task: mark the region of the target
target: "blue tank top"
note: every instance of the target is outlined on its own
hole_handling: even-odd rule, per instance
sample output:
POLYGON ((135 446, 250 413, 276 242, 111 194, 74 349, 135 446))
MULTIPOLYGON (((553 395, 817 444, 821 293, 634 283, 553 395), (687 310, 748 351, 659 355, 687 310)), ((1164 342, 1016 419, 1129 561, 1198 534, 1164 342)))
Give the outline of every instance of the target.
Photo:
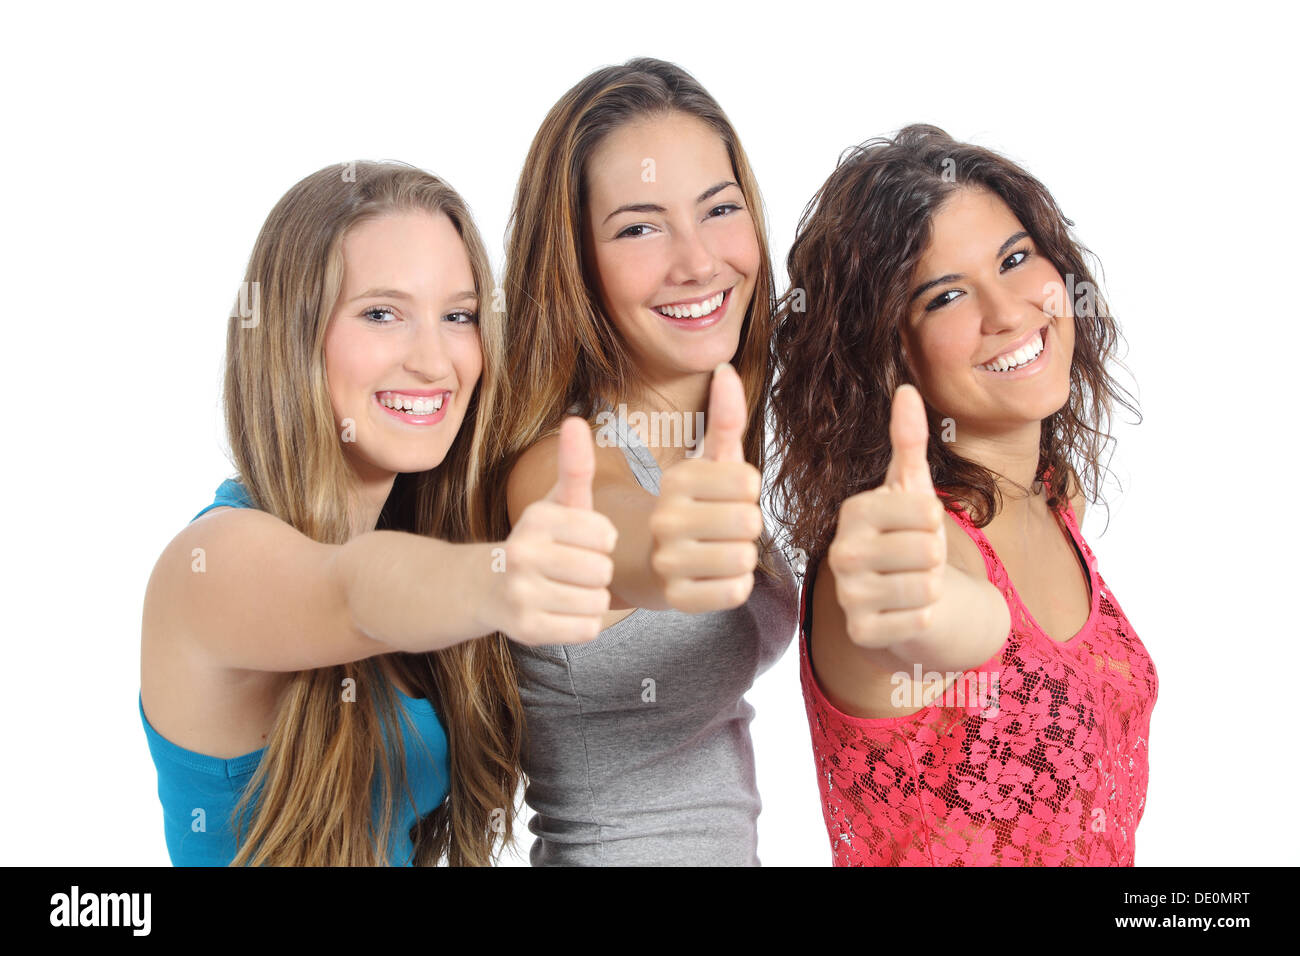
MULTIPOLYGON (((260 761, 265 748, 234 758, 217 758, 185 749, 161 736, 148 722, 140 697, 140 713, 150 752, 158 772, 158 791, 163 810, 165 839, 173 866, 228 866, 236 853, 233 812, 260 761)), ((404 716, 414 724, 414 734, 405 719, 400 720, 407 780, 415 805, 400 791, 394 813, 394 831, 389 837, 389 863, 395 866, 411 866, 415 848, 408 832, 417 821, 438 807, 448 794, 450 775, 447 736, 431 700, 409 697, 394 686, 404 716)), ((195 515, 195 519, 217 506, 254 507, 241 483, 228 479, 219 487, 214 502, 195 515)), ((372 792, 377 826, 379 786, 377 779, 372 792)))

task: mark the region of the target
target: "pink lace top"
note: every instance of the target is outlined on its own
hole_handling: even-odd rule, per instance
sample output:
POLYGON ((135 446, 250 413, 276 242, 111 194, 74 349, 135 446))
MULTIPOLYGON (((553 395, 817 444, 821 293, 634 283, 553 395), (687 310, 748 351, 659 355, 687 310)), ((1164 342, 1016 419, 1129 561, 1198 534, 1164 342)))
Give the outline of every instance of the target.
POLYGON ((843 714, 826 699, 813 675, 809 655, 813 567, 805 580, 800 617, 801 679, 834 865, 1133 865, 1135 831, 1143 812, 1148 777, 1147 736, 1159 684, 1153 663, 1106 584, 1067 504, 1063 521, 1089 569, 1091 609, 1083 628, 1069 641, 1057 642, 1045 633, 1026 609, 987 538, 960 508, 950 512, 982 551, 989 580, 1003 592, 1012 618, 1007 641, 987 662, 962 674, 938 700, 914 714, 897 718, 864 719, 843 714))

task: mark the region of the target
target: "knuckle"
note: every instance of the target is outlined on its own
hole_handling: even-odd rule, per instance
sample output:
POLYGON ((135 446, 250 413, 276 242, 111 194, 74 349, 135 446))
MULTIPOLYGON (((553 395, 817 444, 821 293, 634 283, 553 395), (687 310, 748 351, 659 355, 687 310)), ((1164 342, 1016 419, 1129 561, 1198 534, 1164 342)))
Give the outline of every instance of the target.
POLYGON ((856 568, 861 564, 863 556, 861 547, 855 543, 851 543, 837 538, 832 544, 828 552, 828 559, 831 563, 832 569, 838 575, 841 571, 848 572, 856 568))
POLYGON ((683 523, 679 510, 666 503, 662 503, 652 512, 649 523, 649 529, 654 537, 662 539, 680 537, 683 523))
POLYGON ((739 606, 746 602, 752 592, 753 584, 753 579, 751 575, 746 575, 732 586, 731 591, 732 607, 739 606))
POLYGON ((653 569, 660 577, 671 580, 678 576, 678 562, 673 552, 667 549, 659 548, 654 551, 651 557, 651 565, 653 569))
POLYGON ((688 466, 695 464, 693 460, 688 459, 671 467, 662 474, 660 484, 660 496, 664 496, 681 494, 689 485, 692 472, 688 466))
POLYGON ((518 538, 513 537, 506 542, 505 553, 506 567, 518 571, 526 571, 532 568, 534 557, 534 547, 529 533, 518 538))
POLYGON ((858 646, 867 647, 873 647, 879 642, 878 627, 879 618, 873 614, 860 614, 854 616, 848 623, 847 630, 851 641, 858 646))

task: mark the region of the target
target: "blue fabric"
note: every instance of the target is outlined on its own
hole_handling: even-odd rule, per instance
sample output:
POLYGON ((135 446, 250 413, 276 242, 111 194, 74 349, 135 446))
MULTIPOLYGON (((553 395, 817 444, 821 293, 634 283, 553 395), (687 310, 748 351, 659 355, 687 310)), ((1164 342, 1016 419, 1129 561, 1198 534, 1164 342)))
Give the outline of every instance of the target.
MULTIPOLYGON (((190 751, 164 738, 149 723, 139 698, 140 716, 158 776, 158 791, 163 810, 165 838, 172 863, 177 866, 227 866, 236 853, 233 812, 260 761, 265 748, 235 758, 219 758, 190 751)), ((408 832, 417 821, 442 804, 449 790, 450 773, 447 736, 431 700, 409 697, 394 687, 401 709, 399 720, 405 756, 405 770, 414 804, 400 791, 394 811, 395 828, 389 837, 391 866, 410 866, 414 848, 408 832), (413 730, 402 716, 409 717, 413 730)), ((252 507, 245 489, 237 481, 227 480, 219 487, 214 502, 196 515, 195 519, 215 506, 252 507)), ((377 778, 373 791, 377 826, 379 785, 377 778)))
POLYGON ((247 508, 254 507, 252 501, 243 485, 234 479, 226 479, 218 488, 213 502, 208 505, 195 515, 191 522, 215 507, 224 506, 247 508))

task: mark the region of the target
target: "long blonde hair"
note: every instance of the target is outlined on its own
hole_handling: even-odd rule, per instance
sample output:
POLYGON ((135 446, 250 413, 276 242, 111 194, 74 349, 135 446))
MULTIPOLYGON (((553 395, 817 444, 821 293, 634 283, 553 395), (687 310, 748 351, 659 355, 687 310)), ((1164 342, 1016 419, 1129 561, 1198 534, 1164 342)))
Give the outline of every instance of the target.
MULTIPOLYGON (((343 286, 343 237, 356 224, 394 212, 420 210, 448 215, 465 244, 479 297, 483 374, 466 410, 463 428, 437 469, 397 476, 377 527, 429 535, 451 543, 471 540, 464 508, 481 456, 483 398, 502 366, 503 318, 489 306, 494 285, 486 251, 466 205, 450 186, 422 170, 400 163, 355 162, 321 169, 293 186, 271 211, 255 243, 228 335, 224 394, 226 423, 234 465, 255 506, 279 518, 318 542, 340 544, 348 540, 357 484, 336 430, 323 357, 326 328, 343 286)), ((382 667, 385 661, 435 704, 447 730, 451 773, 448 799, 412 829, 416 864, 488 865, 510 840, 522 716, 511 660, 502 636, 492 635, 429 654, 395 654, 292 674, 281 698, 265 753, 235 812, 239 848, 231 865, 385 865, 396 801, 410 798, 401 733, 382 733, 405 717, 382 667), (345 679, 355 680, 356 702, 341 704, 345 679), (377 821, 372 807, 372 779, 379 780, 377 821)))
POLYGON ((569 90, 547 114, 531 145, 516 189, 508 236, 504 282, 510 330, 501 387, 493 396, 503 409, 497 429, 485 437, 485 478, 471 511, 476 521, 485 514, 484 532, 496 538, 509 530, 504 491, 505 481, 524 450, 556 431, 569 409, 594 423, 600 402, 610 405, 639 385, 636 361, 599 304, 598 284, 586 272, 582 223, 588 161, 603 139, 615 129, 643 117, 678 113, 695 117, 715 131, 724 144, 756 230, 761 257, 753 295, 743 322, 736 354, 732 359, 746 391, 749 419, 743 442, 746 460, 764 471, 764 409, 771 380, 770 338, 774 309, 774 286, 761 198, 754 175, 734 128, 718 104, 690 74, 674 64, 651 58, 636 58, 623 65, 598 69, 569 90))

